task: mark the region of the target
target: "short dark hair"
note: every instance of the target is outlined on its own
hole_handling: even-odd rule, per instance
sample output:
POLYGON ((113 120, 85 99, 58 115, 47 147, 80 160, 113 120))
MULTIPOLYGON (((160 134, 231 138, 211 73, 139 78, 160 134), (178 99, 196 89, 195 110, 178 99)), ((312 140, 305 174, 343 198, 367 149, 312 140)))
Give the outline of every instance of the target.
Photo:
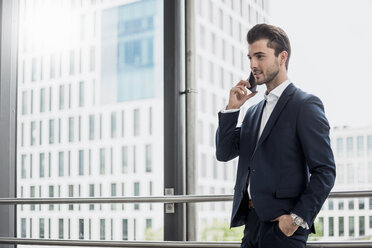
POLYGON ((264 39, 268 39, 267 47, 275 49, 275 56, 277 56, 283 51, 287 51, 288 55, 286 62, 286 68, 288 71, 288 65, 291 53, 291 48, 289 39, 286 33, 280 28, 272 25, 266 24, 257 24, 250 29, 247 34, 247 40, 249 45, 259 40, 264 39))

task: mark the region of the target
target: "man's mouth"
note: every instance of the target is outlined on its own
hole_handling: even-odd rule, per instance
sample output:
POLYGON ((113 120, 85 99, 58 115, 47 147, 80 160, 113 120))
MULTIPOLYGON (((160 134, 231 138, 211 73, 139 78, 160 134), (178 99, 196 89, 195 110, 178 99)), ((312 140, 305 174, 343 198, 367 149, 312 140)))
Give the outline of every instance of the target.
POLYGON ((260 72, 255 72, 253 73, 256 78, 258 76, 263 73, 260 72))

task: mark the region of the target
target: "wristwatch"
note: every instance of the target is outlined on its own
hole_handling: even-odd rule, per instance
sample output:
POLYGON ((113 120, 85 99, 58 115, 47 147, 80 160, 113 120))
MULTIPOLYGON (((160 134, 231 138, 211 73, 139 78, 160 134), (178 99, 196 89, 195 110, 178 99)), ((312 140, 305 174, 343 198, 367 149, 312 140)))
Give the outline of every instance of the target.
POLYGON ((293 213, 290 214, 290 215, 292 219, 293 223, 293 225, 300 226, 304 228, 306 228, 306 224, 304 220, 300 217, 297 215, 293 213))

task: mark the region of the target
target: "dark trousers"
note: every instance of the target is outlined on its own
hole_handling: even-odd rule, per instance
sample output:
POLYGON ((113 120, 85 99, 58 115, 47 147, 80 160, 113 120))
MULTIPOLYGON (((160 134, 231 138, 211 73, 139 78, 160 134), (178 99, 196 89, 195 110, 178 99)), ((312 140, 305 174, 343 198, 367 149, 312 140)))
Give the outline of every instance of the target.
POLYGON ((282 233, 278 226, 278 222, 261 222, 258 217, 254 208, 249 210, 249 213, 245 225, 244 236, 242 240, 241 248, 306 248, 306 242, 310 231, 299 227, 293 235, 289 237, 282 233))

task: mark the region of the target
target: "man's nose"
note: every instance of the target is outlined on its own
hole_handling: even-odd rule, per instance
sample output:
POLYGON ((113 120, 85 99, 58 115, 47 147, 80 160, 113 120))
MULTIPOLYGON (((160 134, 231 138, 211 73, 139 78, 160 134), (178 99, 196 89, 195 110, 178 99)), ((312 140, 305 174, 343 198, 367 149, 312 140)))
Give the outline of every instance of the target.
POLYGON ((255 59, 251 59, 250 64, 250 69, 252 70, 256 68, 257 68, 257 61, 255 59))

